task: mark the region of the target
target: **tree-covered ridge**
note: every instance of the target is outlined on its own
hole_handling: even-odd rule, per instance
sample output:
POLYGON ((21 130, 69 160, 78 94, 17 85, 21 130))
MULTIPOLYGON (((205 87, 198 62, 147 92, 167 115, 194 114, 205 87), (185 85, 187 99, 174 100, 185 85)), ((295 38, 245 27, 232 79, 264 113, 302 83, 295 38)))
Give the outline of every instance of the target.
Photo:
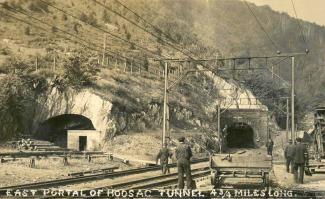
MULTIPOLYGON (((114 35, 107 34, 107 49, 120 55, 119 62, 123 62, 124 57, 131 58, 125 62, 129 65, 134 58, 145 70, 153 66, 162 68, 162 66, 148 59, 162 56, 169 57, 186 58, 185 52, 195 58, 203 58, 235 56, 274 55, 278 50, 284 53, 289 52, 303 52, 307 47, 311 50, 307 56, 297 57, 296 77, 297 107, 302 107, 301 114, 308 110, 312 110, 316 105, 324 101, 325 74, 324 65, 324 50, 325 28, 315 24, 299 20, 302 26, 303 32, 299 29, 298 21, 284 13, 275 12, 266 6, 260 7, 248 4, 276 45, 272 44, 248 9, 244 2, 235 0, 179 0, 175 1, 165 0, 123 0, 118 1, 82 0, 78 1, 68 0, 53 0, 49 1, 35 0, 9 0, 4 6, 15 12, 2 11, 1 15, 0 38, 14 41, 15 45, 3 43, 0 48, 1 72, 11 73, 22 69, 26 73, 35 70, 35 60, 37 59, 38 67, 46 69, 52 68, 54 57, 56 58, 56 75, 64 77, 70 77, 71 82, 84 82, 79 77, 85 77, 88 84, 92 74, 97 74, 96 70, 90 69, 87 64, 75 70, 67 65, 72 66, 78 61, 78 57, 71 59, 71 52, 81 48, 83 52, 87 52, 87 60, 81 59, 88 63, 97 63, 92 60, 101 59, 101 53, 104 30, 114 35), (11 17, 7 14, 26 20, 31 24, 27 24, 11 17), (80 74, 77 79, 72 74, 80 74), (171 47, 168 43, 172 43, 175 48, 171 47), (34 26, 42 27, 45 31, 34 26), (72 35, 67 35, 62 30, 72 35), (138 16, 130 11, 134 11, 138 16)), ((286 86, 277 78, 272 79, 269 71, 241 71, 234 76, 231 72, 219 73, 226 78, 234 78, 252 90, 256 96, 279 97, 287 94, 286 86)), ((290 82, 290 62, 287 60, 276 66, 273 70, 284 79, 290 82)), ((220 65, 227 67, 231 64, 225 62, 220 65)), ((263 66, 263 62, 257 62, 253 64, 263 66)), ((248 64, 244 62, 239 64, 248 64)))

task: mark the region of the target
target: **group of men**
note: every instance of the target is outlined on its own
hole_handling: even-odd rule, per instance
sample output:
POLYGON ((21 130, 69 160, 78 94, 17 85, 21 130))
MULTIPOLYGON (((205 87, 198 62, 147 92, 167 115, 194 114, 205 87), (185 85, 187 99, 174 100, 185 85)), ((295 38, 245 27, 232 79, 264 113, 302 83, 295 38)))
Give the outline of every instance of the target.
POLYGON ((294 179, 296 183, 303 183, 305 169, 305 165, 308 165, 308 152, 305 144, 302 143, 302 138, 297 138, 295 143, 290 139, 288 144, 285 148, 284 152, 284 156, 286 160, 286 171, 289 173, 293 173, 294 175, 294 179))
MULTIPOLYGON (((186 177, 186 181, 187 189, 191 189, 195 188, 195 184, 192 180, 190 164, 190 159, 192 156, 192 151, 189 145, 185 143, 185 137, 181 137, 177 140, 179 141, 179 145, 177 147, 175 151, 175 158, 177 159, 178 179, 178 188, 180 189, 184 189, 184 173, 186 177)), ((163 174, 170 173, 169 166, 168 168, 168 163, 171 158, 173 154, 166 143, 165 142, 164 146, 159 152, 156 159, 157 164, 159 159, 160 160, 160 164, 162 168, 162 172, 163 174)))
MULTIPOLYGON (((288 144, 285 148, 284 152, 284 156, 286 160, 286 172, 294 174, 294 179, 296 183, 303 183, 304 174, 305 170, 305 165, 308 164, 308 152, 306 146, 302 142, 302 138, 297 138, 295 143, 290 139, 288 144)), ((184 173, 186 177, 186 184, 188 189, 192 189, 195 188, 195 184, 192 179, 191 173, 190 162, 191 157, 193 156, 191 148, 188 144, 185 143, 185 137, 178 138, 179 144, 175 151, 175 158, 177 159, 178 179, 178 186, 180 189, 184 189, 184 173)), ((163 147, 159 152, 156 159, 157 165, 159 159, 161 165, 163 174, 170 173, 168 165, 169 161, 173 154, 166 143, 165 143, 163 147)), ((274 143, 270 138, 266 144, 268 155, 272 155, 272 152, 274 143)))

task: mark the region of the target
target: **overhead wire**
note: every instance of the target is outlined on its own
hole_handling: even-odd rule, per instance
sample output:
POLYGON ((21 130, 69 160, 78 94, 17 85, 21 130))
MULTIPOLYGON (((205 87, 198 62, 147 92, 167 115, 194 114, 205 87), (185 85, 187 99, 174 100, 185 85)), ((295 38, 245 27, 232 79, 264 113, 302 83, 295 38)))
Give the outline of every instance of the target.
POLYGON ((55 9, 60 11, 69 16, 88 25, 101 31, 108 34, 109 35, 126 43, 128 43, 138 48, 150 53, 151 54, 156 56, 160 56, 155 52, 150 50, 135 43, 136 42, 129 41, 119 36, 108 31, 104 29, 94 25, 88 22, 82 21, 81 19, 66 11, 61 8, 57 7, 50 3, 43 0, 39 0, 43 3, 55 9))
MULTIPOLYGON (((32 27, 34 27, 38 29, 43 30, 45 32, 50 32, 49 30, 40 26, 35 25, 35 24, 30 22, 17 17, 13 15, 8 13, 2 12, 4 14, 16 20, 29 25, 32 27)), ((67 37, 60 35, 61 36, 64 38, 77 43, 89 49, 94 51, 98 51, 98 49, 97 49, 85 44, 86 43, 81 42, 78 40, 74 40, 68 37, 67 37)), ((11 12, 16 13, 16 12, 11 10, 5 9, 11 12)), ((56 34, 58 35, 58 33, 53 33, 56 34)), ((60 31, 59 28, 58 30, 60 31)))
POLYGON ((297 12, 294 4, 293 0, 291 0, 291 2, 295 16, 295 17, 297 21, 296 21, 300 30, 302 37, 303 40, 306 46, 306 49, 308 49, 308 45, 304 34, 302 26, 298 18, 297 12))
MULTIPOLYGON (((132 13, 137 17, 139 18, 144 22, 154 29, 155 31, 160 33, 161 34, 165 36, 165 38, 177 44, 178 42, 179 44, 179 42, 175 40, 172 36, 166 33, 159 28, 155 25, 154 25, 147 20, 131 9, 122 3, 118 0, 115 0, 116 2, 126 9, 132 13)), ((187 51, 192 54, 196 54, 195 53, 185 48, 183 48, 187 51)), ((183 47, 182 45, 181 47, 183 47)))
MULTIPOLYGON (((130 23, 147 33, 151 35, 157 39, 161 39, 160 37, 149 31, 145 28, 141 26, 135 22, 124 16, 120 13, 113 9, 100 2, 96 0, 93 0, 95 3, 101 6, 107 10, 117 15, 130 23)), ((164 43, 166 44, 175 50, 176 50, 186 56, 192 59, 194 58, 189 54, 185 52, 181 49, 177 47, 175 47, 172 43, 165 41, 164 43)), ((165 58, 167 58, 166 56, 165 58)))
MULTIPOLYGON (((61 32, 72 37, 76 38, 75 40, 69 39, 80 44, 85 47, 92 50, 102 53, 102 50, 100 50, 96 48, 91 47, 91 46, 95 46, 98 47, 98 45, 95 45, 95 44, 88 41, 88 42, 84 39, 73 34, 69 32, 56 27, 56 30, 61 32), (83 41, 84 42, 88 44, 89 45, 84 44, 83 41), (81 42, 82 40, 83 42, 81 42)), ((3 6, 3 5, 1 2, 0 5, 2 5, 3 8, 7 10, 15 13, 19 13, 31 18, 32 19, 46 25, 50 27, 53 27, 53 24, 50 24, 39 19, 27 13, 20 10, 15 9, 11 7, 3 6)), ((105 50, 105 51, 110 53, 117 57, 128 59, 128 58, 113 51, 106 49, 105 50)), ((134 61, 134 62, 138 64, 143 64, 135 61, 134 61)), ((28 23, 29 25, 31 24, 29 23, 28 23)), ((48 30, 47 32, 49 32, 48 30)), ((66 36, 65 38, 67 38, 66 36)))
POLYGON ((267 31, 264 27, 261 22, 256 15, 252 9, 247 2, 248 1, 244 1, 244 2, 246 6, 249 10, 251 14, 254 18, 259 26, 260 26, 261 30, 265 33, 266 37, 268 38, 270 42, 273 46, 275 51, 277 52, 281 49, 279 49, 277 44, 276 44, 268 33, 267 31))

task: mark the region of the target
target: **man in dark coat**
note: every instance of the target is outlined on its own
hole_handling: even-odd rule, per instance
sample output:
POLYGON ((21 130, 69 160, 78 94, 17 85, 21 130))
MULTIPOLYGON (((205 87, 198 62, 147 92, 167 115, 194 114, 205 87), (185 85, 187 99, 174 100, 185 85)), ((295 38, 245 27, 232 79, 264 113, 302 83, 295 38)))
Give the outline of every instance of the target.
POLYGON ((156 158, 156 162, 158 165, 158 161, 160 158, 160 164, 162 168, 162 172, 163 174, 170 173, 170 170, 168 166, 168 162, 169 158, 173 155, 172 154, 168 147, 167 148, 167 143, 165 143, 162 149, 161 148, 156 158))
POLYGON ((192 156, 192 152, 190 146, 184 143, 185 141, 185 137, 178 138, 180 143, 177 147, 175 151, 176 159, 177 159, 178 177, 178 188, 180 189, 184 189, 184 173, 186 176, 186 184, 188 189, 192 189, 192 180, 190 164, 190 159, 192 156))
POLYGON ((293 163, 294 149, 295 145, 293 143, 291 139, 288 142, 288 143, 285 148, 284 152, 284 156, 286 160, 286 171, 291 173, 293 173, 293 163))
POLYGON ((294 154, 293 158, 294 168, 294 179, 296 183, 298 183, 303 184, 304 172, 305 163, 307 162, 308 158, 308 154, 306 146, 302 143, 302 139, 300 138, 298 138, 296 139, 297 143, 294 148, 294 154))
POLYGON ((274 144, 273 140, 270 138, 269 138, 266 144, 267 149, 267 153, 268 155, 272 155, 273 148, 274 144))

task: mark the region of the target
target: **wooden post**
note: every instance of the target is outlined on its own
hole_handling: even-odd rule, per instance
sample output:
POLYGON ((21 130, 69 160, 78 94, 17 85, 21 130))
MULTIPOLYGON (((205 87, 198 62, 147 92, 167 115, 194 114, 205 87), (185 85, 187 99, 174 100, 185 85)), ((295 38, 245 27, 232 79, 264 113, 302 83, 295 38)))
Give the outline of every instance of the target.
POLYGON ((130 72, 132 76, 133 68, 133 58, 132 58, 130 66, 131 67, 130 72))
MULTIPOLYGON (((169 109, 168 90, 167 90, 166 105, 166 135, 170 140, 171 134, 170 136, 169 126, 170 122, 169 124, 169 109)), ((167 80, 168 80, 168 74, 167 76, 167 80)), ((167 81, 167 86, 168 86, 168 82, 167 81)), ((166 143, 166 140, 165 141, 166 143)))
POLYGON ((236 59, 233 59, 233 74, 232 72, 233 76, 233 78, 234 80, 236 76, 235 71, 236 73, 236 59))
POLYGON ((29 168, 30 167, 31 168, 35 168, 35 159, 33 156, 30 160, 29 168))
POLYGON ((289 128, 289 98, 287 98, 286 101, 286 144, 288 142, 288 138, 289 128))
POLYGON ((168 68, 168 64, 169 63, 165 62, 164 79, 165 80, 164 87, 164 96, 163 113, 163 124, 162 141, 162 147, 163 147, 166 141, 166 126, 167 126, 166 124, 167 120, 166 115, 167 117, 167 100, 168 96, 166 95, 168 95, 167 91, 168 83, 167 74, 168 68))
POLYGON ((221 126, 219 125, 221 125, 220 121, 221 115, 220 116, 221 112, 221 99, 219 95, 219 91, 217 94, 218 103, 217 112, 217 118, 218 116, 217 120, 218 130, 219 148, 219 152, 221 155, 222 151, 222 141, 223 143, 222 139, 221 130, 221 126))
POLYGON ((63 158, 63 165, 66 166, 68 165, 68 161, 67 156, 66 154, 63 158))
POLYGON ((123 71, 126 72, 127 64, 127 59, 125 57, 124 63, 124 67, 123 71))
POLYGON ((36 66, 36 71, 38 71, 38 57, 36 57, 35 68, 36 66))
POLYGON ((295 84, 294 86, 295 80, 294 82, 295 77, 294 73, 295 65, 295 57, 292 57, 291 60, 291 65, 292 63, 291 70, 291 137, 294 141, 295 137, 292 136, 294 136, 295 128, 295 122, 294 105, 295 94, 294 92, 295 84))
POLYGON ((105 58, 106 44, 106 33, 104 33, 103 44, 103 51, 102 66, 106 65, 105 64, 105 58))
POLYGON ((112 154, 108 154, 108 160, 113 160, 113 155, 112 154))
POLYGON ((54 56, 53 61, 53 71, 57 70, 56 69, 56 56, 54 56))

